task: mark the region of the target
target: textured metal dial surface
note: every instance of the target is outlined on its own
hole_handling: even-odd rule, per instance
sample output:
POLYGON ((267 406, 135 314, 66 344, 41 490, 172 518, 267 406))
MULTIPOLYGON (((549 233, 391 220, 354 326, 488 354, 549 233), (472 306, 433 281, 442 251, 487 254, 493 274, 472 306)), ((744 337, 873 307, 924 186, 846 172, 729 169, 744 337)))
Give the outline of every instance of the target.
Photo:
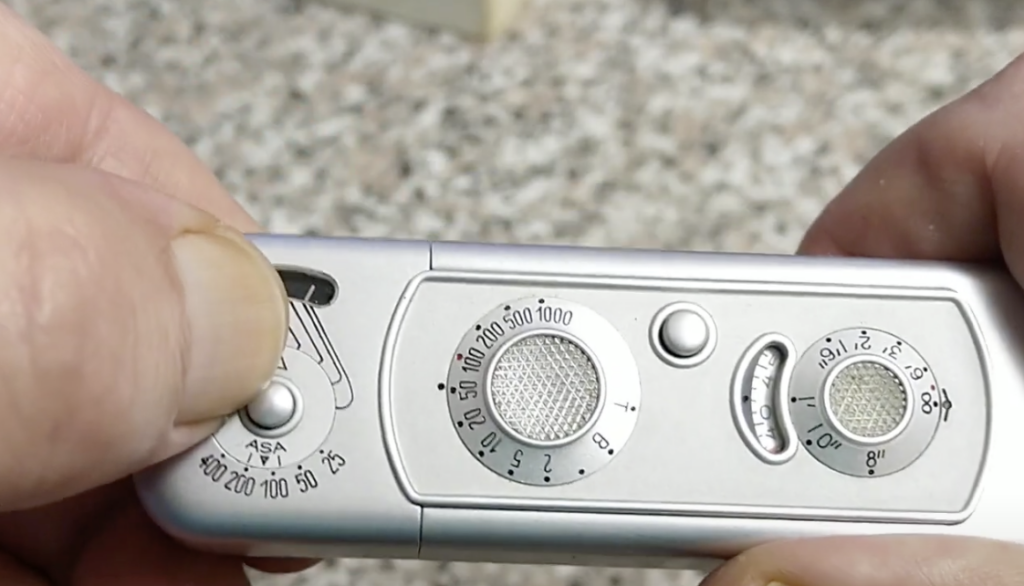
POLYGON ((572 438, 589 426, 601 403, 601 382, 597 367, 586 351, 571 339, 559 335, 539 334, 522 337, 505 346, 494 362, 489 378, 489 396, 492 410, 508 431, 528 442, 542 444, 557 444, 572 438))
POLYGON ((447 380, 449 412, 455 429, 468 451, 492 472, 519 483, 545 486, 565 484, 596 473, 622 449, 632 432, 641 406, 639 376, 630 349, 615 328, 595 312, 581 305, 555 298, 525 298, 497 307, 479 320, 465 335, 453 355, 447 380))
POLYGON ((924 358, 908 343, 889 333, 874 329, 852 328, 830 334, 809 347, 795 367, 790 392, 790 412, 801 442, 816 459, 838 472, 858 477, 880 477, 902 470, 918 459, 929 446, 940 424, 942 395, 934 374, 924 358))
POLYGON ((281 383, 298 391, 296 396, 301 407, 289 423, 281 427, 270 430, 263 430, 246 419, 244 410, 231 416, 214 436, 215 440, 229 456, 251 468, 280 468, 293 465, 307 458, 315 452, 329 435, 335 419, 335 393, 327 374, 309 355, 287 347, 283 352, 282 363, 275 376, 281 383))
POLYGON ((837 370, 826 390, 827 406, 837 424, 850 435, 871 440, 887 436, 898 430, 906 419, 908 404, 907 391, 900 377, 885 364, 870 360, 861 360, 837 370))

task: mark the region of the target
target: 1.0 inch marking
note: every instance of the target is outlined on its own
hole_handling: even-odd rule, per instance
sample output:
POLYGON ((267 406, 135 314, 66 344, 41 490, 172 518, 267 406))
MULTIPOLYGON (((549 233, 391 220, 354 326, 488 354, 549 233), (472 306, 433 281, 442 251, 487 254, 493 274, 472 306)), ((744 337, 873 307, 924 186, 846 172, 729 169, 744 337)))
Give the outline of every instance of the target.
POLYGON ((491 471, 513 481, 533 485, 557 485, 575 481, 597 471, 621 449, 633 429, 639 405, 639 378, 629 349, 613 327, 595 313, 579 305, 552 298, 528 298, 497 307, 477 323, 463 338, 450 365, 447 382, 438 384, 439 389, 446 390, 450 415, 457 432, 466 448, 491 471), (603 396, 588 425, 566 440, 551 444, 532 441, 511 432, 492 410, 488 395, 488 377, 494 362, 506 346, 531 335, 550 335, 562 337, 578 345, 594 362, 603 396))
POLYGON ((323 479, 338 475, 347 463, 344 457, 332 450, 322 448, 316 458, 310 458, 307 463, 297 465, 291 468, 272 471, 240 465, 223 453, 206 455, 199 459, 199 468, 204 477, 230 494, 246 497, 253 497, 273 501, 287 499, 295 495, 303 495, 312 492, 321 487, 323 479))

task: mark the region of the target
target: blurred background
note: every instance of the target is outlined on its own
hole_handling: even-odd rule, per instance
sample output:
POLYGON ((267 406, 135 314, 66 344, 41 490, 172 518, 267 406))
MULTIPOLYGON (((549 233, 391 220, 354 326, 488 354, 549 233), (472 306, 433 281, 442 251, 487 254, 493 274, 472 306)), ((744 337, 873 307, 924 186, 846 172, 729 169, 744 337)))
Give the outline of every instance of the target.
MULTIPOLYGON (((7 0, 85 69, 160 119, 189 144, 258 220, 276 232, 789 253, 818 212, 878 149, 923 116, 984 80, 1024 50, 1024 4, 1010 0, 530 0, 511 30, 486 43, 312 0, 7 0)), ((700 576, 675 572, 392 562, 330 562, 297 577, 256 577, 256 586, 429 585, 530 586, 692 585, 700 576)))

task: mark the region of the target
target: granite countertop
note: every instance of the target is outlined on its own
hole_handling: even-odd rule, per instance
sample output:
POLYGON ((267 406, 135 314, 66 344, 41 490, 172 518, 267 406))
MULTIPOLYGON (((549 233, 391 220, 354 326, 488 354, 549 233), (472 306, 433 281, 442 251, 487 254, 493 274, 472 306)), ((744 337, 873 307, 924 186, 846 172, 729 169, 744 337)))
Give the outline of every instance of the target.
MULTIPOLYGON (((824 204, 876 150, 917 119, 990 75, 1024 49, 1024 6, 1016 0, 912 0, 671 0, 534 0, 518 32, 487 46, 301 0, 8 0, 90 72, 163 120, 192 146, 255 216, 273 231, 789 253, 824 204)), ((331 563, 296 577, 256 580, 258 585, 349 585, 620 586, 693 583, 694 577, 672 572, 360 561, 331 563)))

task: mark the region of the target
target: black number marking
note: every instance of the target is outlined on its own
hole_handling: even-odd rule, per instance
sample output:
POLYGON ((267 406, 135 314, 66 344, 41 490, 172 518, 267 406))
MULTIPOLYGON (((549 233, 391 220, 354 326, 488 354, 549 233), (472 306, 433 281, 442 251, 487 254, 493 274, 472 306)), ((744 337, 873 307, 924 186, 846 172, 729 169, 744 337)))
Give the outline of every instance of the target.
POLYGON ((463 419, 469 427, 470 430, 474 430, 477 427, 485 424, 487 420, 481 408, 473 408, 464 413, 463 419))
POLYGON ((856 349, 869 350, 871 349, 871 336, 865 333, 861 333, 858 338, 858 342, 855 347, 856 349))
POLYGON ((517 449, 513 455, 512 460, 511 467, 515 468, 517 469, 521 467, 522 463, 523 450, 517 449))
POLYGON ((460 380, 458 386, 457 393, 461 401, 465 401, 477 397, 478 393, 477 391, 478 383, 473 380, 460 380))
POLYGON ((494 453, 496 450, 498 445, 500 445, 501 441, 496 432, 490 431, 480 442, 480 446, 486 449, 489 449, 490 453, 494 453))
POLYGON ((921 409, 924 414, 929 415, 933 412, 933 407, 932 403, 933 399, 931 393, 925 391, 921 396, 921 409))
POLYGON ((510 314, 506 314, 503 318, 504 323, 508 326, 510 331, 514 330, 517 328, 533 323, 533 312, 531 308, 525 308, 512 311, 510 314))
POLYGON ((831 338, 825 341, 831 345, 823 347, 819 351, 819 357, 822 359, 817 363, 820 369, 826 369, 832 363, 841 357, 848 353, 848 351, 843 340, 837 340, 834 344, 831 338))
POLYGON ((545 454, 545 463, 543 469, 544 472, 549 474, 554 471, 551 467, 552 460, 552 456, 549 454, 545 454))
POLYGON ((866 458, 865 463, 866 467, 870 469, 874 469, 878 465, 878 461, 885 458, 885 450, 879 450, 875 451, 873 450, 868 452, 866 458))
POLYGON ((212 456, 206 456, 200 462, 201 468, 205 476, 209 477, 215 482, 219 482, 228 471, 227 465, 220 460, 212 456))
POLYGON ((889 346, 883 349, 883 353, 892 360, 896 360, 902 352, 902 346, 898 343, 889 346))
POLYGON ((843 445, 841 441, 834 439, 832 433, 826 432, 819 435, 815 443, 821 449, 828 449, 826 448, 839 449, 843 445))
POLYGON ((318 487, 319 486, 319 482, 315 474, 310 470, 303 470, 303 471, 295 475, 295 480, 301 493, 305 493, 318 487))
POLYGON ((573 318, 573 312, 570 310, 564 310, 560 307, 545 305, 538 305, 537 310, 540 321, 565 326, 569 326, 573 318))
POLYGON ((474 346, 469 348, 463 358, 463 372, 478 372, 482 365, 482 362, 485 357, 485 353, 474 346))
POLYGON ((289 494, 289 486, 286 478, 270 478, 260 482, 260 486, 263 490, 264 498, 274 500, 288 498, 289 494))
POLYGON ((926 369, 919 367, 914 367, 909 365, 904 367, 908 372, 911 379, 915 381, 922 379, 925 375, 926 369))
POLYGON ((256 487, 256 480, 249 476, 233 471, 229 472, 230 477, 224 485, 224 488, 237 494, 243 494, 246 496, 252 496, 256 487))
POLYGON ((481 330, 481 333, 476 337, 476 341, 482 345, 485 349, 490 350, 493 346, 505 333, 505 332, 501 325, 496 322, 492 322, 491 324, 481 330))
POLYGON ((336 453, 333 451, 328 451, 321 459, 321 463, 327 466, 332 475, 336 475, 347 463, 345 459, 341 455, 336 453))

